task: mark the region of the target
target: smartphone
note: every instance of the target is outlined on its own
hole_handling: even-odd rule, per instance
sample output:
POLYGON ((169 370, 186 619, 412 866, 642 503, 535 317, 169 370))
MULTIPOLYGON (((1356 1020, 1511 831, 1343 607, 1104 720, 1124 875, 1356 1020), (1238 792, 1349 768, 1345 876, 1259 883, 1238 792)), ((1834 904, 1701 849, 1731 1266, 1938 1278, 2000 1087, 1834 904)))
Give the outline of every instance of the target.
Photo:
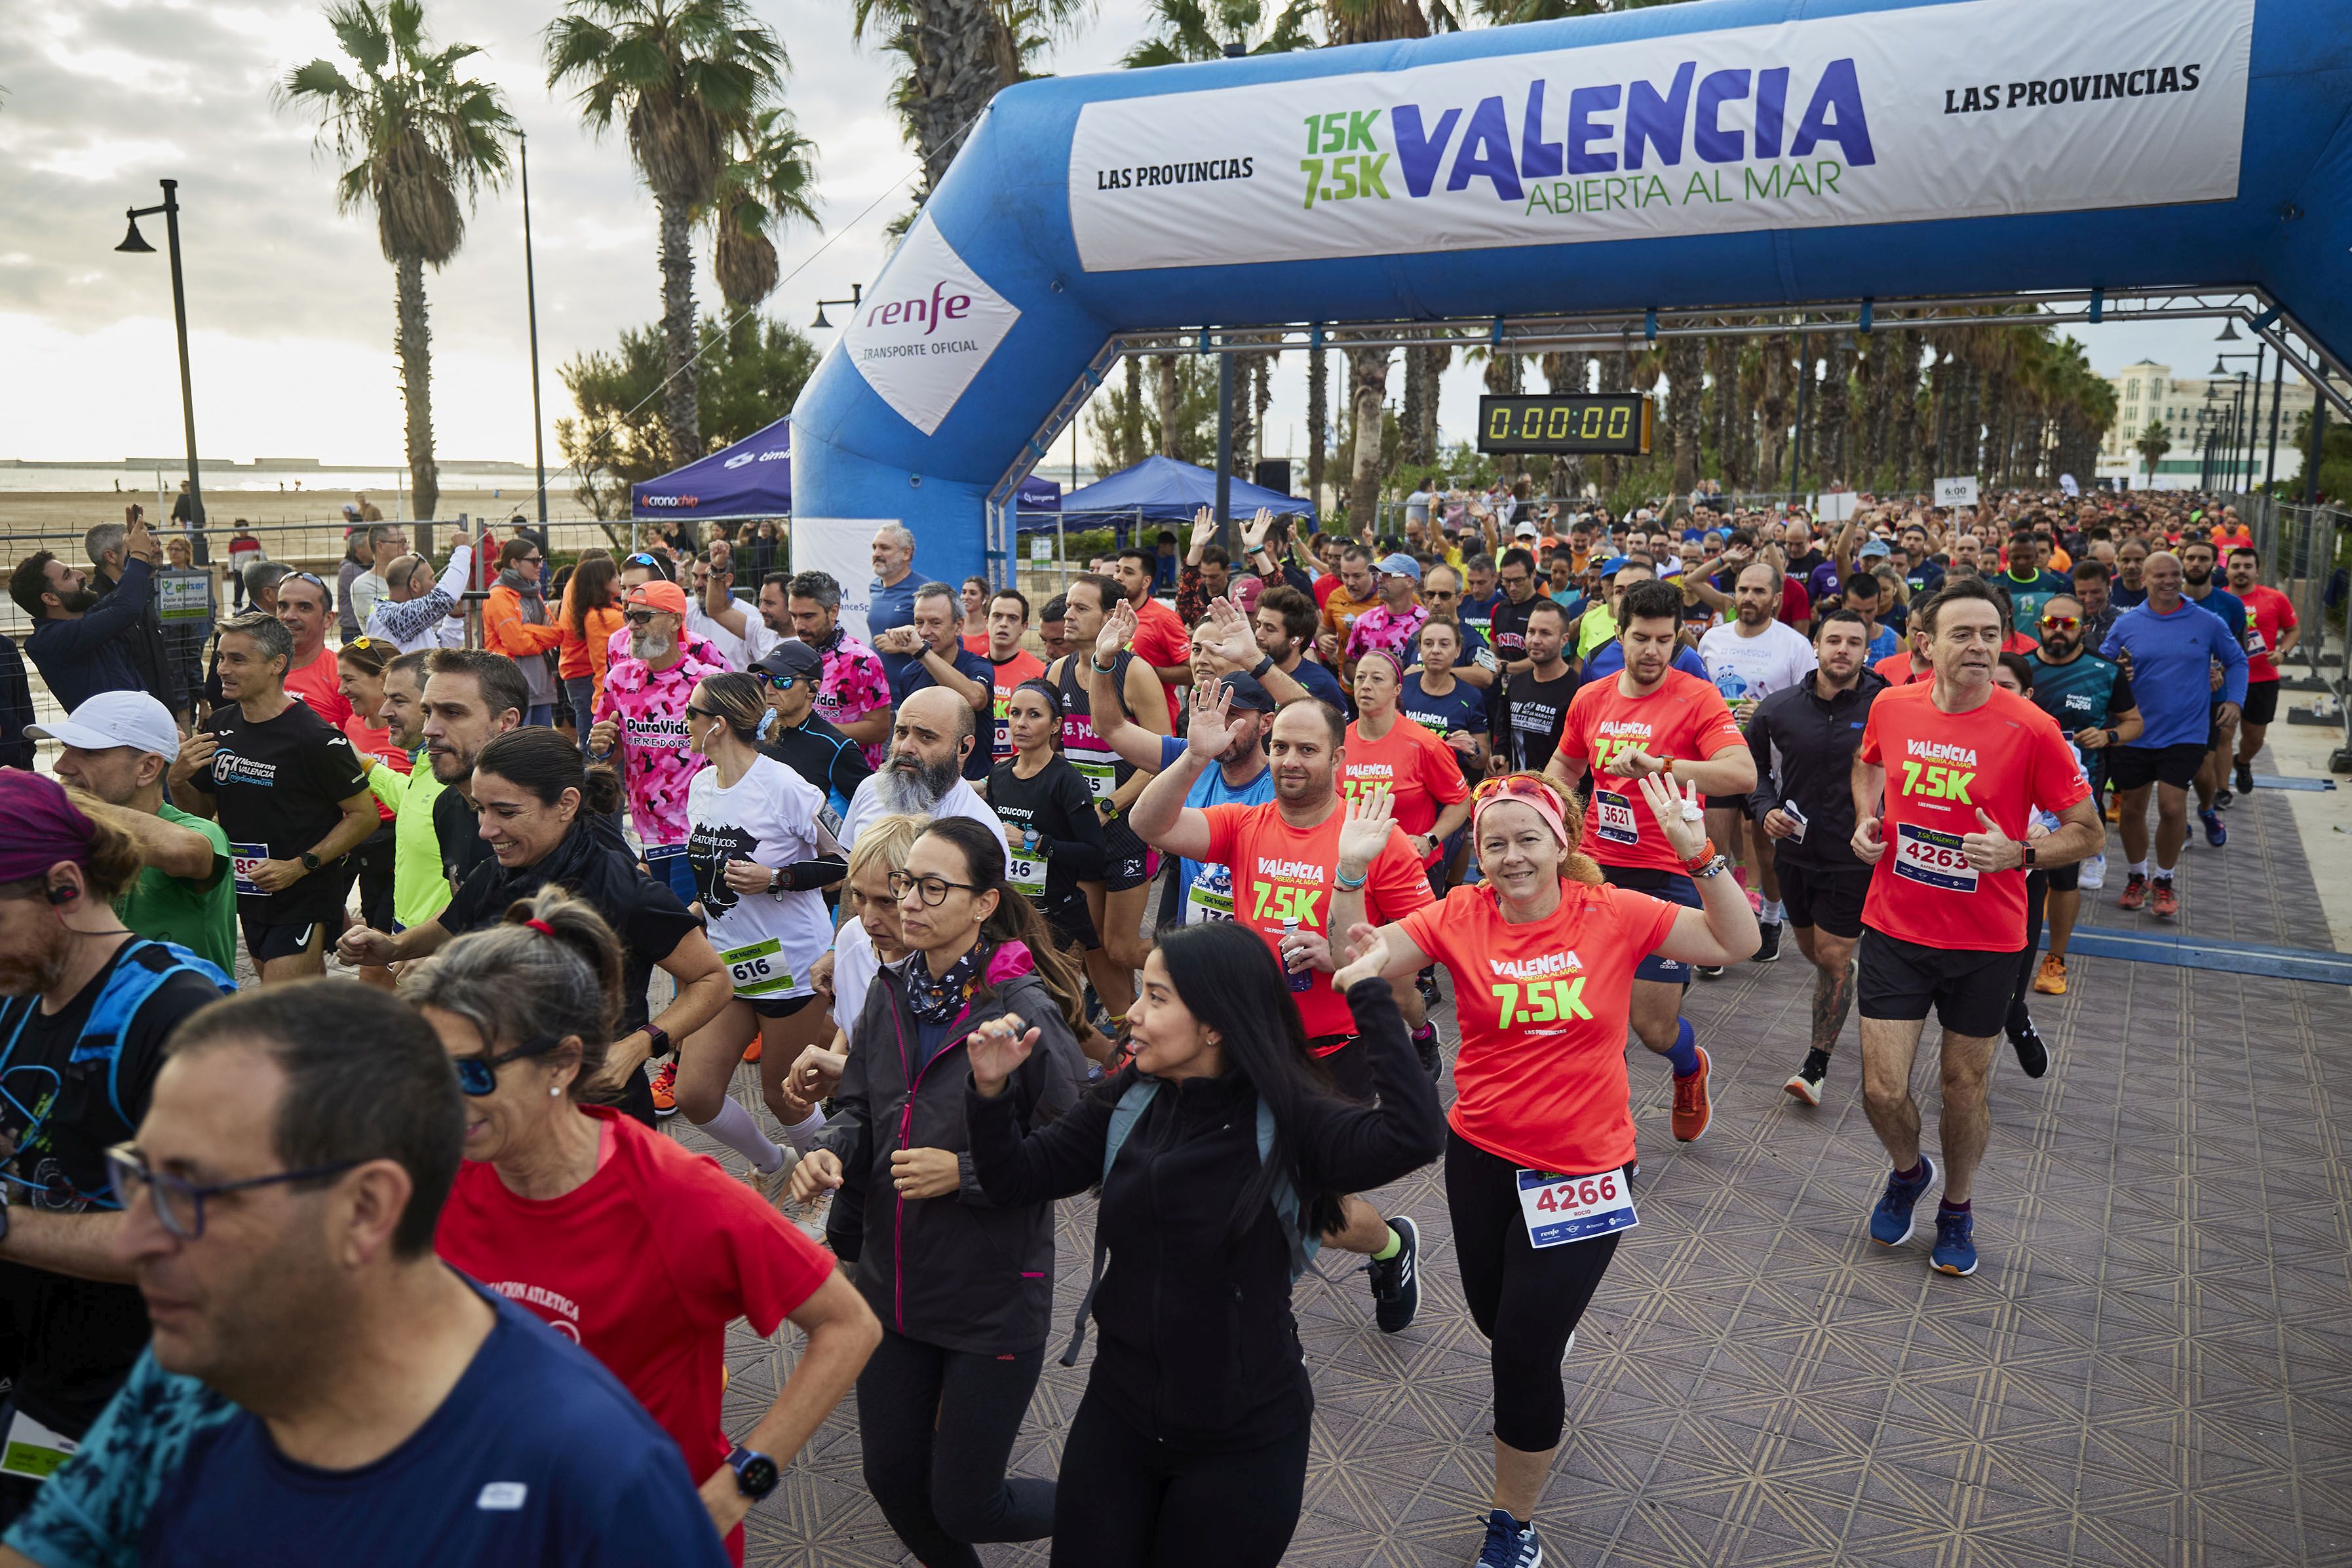
POLYGON ((1792 841, 1801 842, 1805 839, 1808 823, 1805 815, 1793 800, 1783 800, 1781 810, 1796 823, 1796 831, 1791 835, 1792 841))

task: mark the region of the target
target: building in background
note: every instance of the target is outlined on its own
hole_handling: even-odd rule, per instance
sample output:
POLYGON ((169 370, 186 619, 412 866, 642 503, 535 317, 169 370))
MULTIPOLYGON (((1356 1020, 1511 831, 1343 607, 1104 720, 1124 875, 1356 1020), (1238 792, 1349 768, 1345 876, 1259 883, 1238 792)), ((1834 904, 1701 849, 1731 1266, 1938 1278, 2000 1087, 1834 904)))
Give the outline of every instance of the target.
MULTIPOLYGON (((2196 488, 2204 471, 2204 433, 2210 421, 2227 421, 2241 394, 2238 378, 2175 378, 2169 366, 2142 360, 2106 378, 2116 392, 2118 414, 2102 442, 2098 470, 2101 478, 2126 479, 2134 488, 2196 488), (2164 423, 2170 445, 2151 476, 2138 444, 2151 420, 2164 423)), ((2215 455, 2218 488, 2242 490, 2261 482, 2268 458, 2272 398, 2268 367, 2261 381, 2259 409, 2252 409, 2254 388, 2251 374, 2246 384, 2236 450, 2235 483, 2227 452, 2215 455), (2247 469, 2243 421, 2255 422, 2251 471, 2247 469)), ((2292 371, 2281 390, 2276 477, 2286 480, 2302 473, 2302 455, 2294 443, 2299 418, 2314 405, 2314 391, 2292 371)))

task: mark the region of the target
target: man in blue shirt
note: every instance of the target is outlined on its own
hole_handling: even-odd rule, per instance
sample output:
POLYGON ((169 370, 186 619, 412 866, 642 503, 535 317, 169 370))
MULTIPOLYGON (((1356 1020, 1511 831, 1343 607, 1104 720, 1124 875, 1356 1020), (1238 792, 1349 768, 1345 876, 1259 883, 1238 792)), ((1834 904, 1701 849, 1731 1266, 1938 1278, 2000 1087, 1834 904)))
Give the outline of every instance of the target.
POLYGON ((10 597, 35 624, 24 648, 59 705, 69 712, 98 693, 112 690, 146 691, 131 652, 152 594, 152 574, 161 551, 142 517, 135 516, 123 541, 124 564, 120 583, 102 600, 86 575, 43 549, 23 559, 12 573, 10 597))
POLYGON ((2125 664, 2145 723, 2136 745, 2108 748, 2108 775, 2118 791, 2122 834, 2129 875, 2117 906, 2129 912, 2148 905, 2158 916, 2172 917, 2179 911, 2173 870, 2187 835, 2187 792, 2200 775, 2216 726, 2234 727, 2246 693, 2248 665, 2244 649, 2221 616, 2184 599, 2182 560, 2167 550, 2148 555, 2141 574, 2147 599, 2118 619, 2099 650, 2101 656, 2125 664), (2158 813, 2153 880, 2148 875, 2147 804, 2151 786, 2156 792, 2158 813), (2219 706, 2212 702, 2212 671, 2217 664, 2221 671, 2219 706))
POLYGON ((895 688, 900 678, 900 668, 910 655, 882 653, 879 641, 886 631, 913 624, 915 595, 923 581, 911 570, 916 543, 910 531, 898 524, 884 524, 871 541, 871 558, 876 577, 869 586, 869 604, 866 615, 867 646, 875 647, 884 662, 886 674, 895 688))
MULTIPOLYGON (((986 657, 962 646, 963 614, 960 593, 947 584, 931 581, 916 590, 911 623, 887 632, 877 640, 876 650, 884 659, 894 706, 902 706, 913 693, 936 685, 949 689, 982 715, 992 711, 994 669, 986 657)), ((985 779, 993 764, 992 747, 983 743, 973 747, 963 765, 963 778, 975 781, 985 779)))
MULTIPOLYGON (((2185 540, 2179 549, 2185 598, 2221 617, 2241 647, 2246 644, 2249 618, 2244 601, 2221 586, 2218 548, 2208 538, 2200 537, 2185 540)), ((2226 831, 2217 813, 2231 803, 2232 797, 2228 788, 2230 759, 2235 749, 2237 721, 2223 725, 2219 716, 2219 694, 2215 694, 2215 716, 2209 729, 2209 755, 2196 782, 2200 815, 2210 843, 2218 848, 2226 842, 2226 831)))
MULTIPOLYGON (((135 1143, 113 1171, 125 1212, 113 1251, 134 1274, 152 1321, 154 1362, 240 1408, 181 1425, 186 1439, 153 1487, 137 1542, 142 1563, 367 1563, 387 1568, 656 1563, 724 1568, 730 1559, 676 1445, 616 1380, 576 1345, 440 1262, 432 1251, 436 1220, 457 1174, 468 1111, 434 1030, 394 998, 348 980, 320 980, 249 992, 210 1007, 176 1032, 135 1143)), ((113 1469, 121 1460, 93 1449, 76 1458, 113 1469)))

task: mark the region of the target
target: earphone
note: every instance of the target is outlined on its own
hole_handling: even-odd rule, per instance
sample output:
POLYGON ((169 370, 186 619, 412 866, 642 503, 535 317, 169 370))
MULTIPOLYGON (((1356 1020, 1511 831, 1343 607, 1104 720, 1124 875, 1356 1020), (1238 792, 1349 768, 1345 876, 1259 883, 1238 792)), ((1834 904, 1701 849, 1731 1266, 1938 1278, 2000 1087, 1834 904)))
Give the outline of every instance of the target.
POLYGON ((62 905, 72 902, 81 894, 78 887, 70 885, 48 887, 46 894, 47 903, 52 905, 62 905))

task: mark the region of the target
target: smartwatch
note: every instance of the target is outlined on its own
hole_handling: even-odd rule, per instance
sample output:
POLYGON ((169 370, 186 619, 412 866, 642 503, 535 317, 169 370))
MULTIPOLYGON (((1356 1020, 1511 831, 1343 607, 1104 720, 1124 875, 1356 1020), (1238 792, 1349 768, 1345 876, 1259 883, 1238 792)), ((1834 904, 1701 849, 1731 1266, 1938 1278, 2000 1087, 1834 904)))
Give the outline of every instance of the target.
POLYGON ((1264 677, 1274 666, 1275 662, 1270 655, 1264 655, 1258 663, 1248 672, 1253 678, 1262 681, 1264 677))
POLYGON ((769 1455, 737 1445, 731 1448, 724 1462, 734 1471, 740 1494, 755 1501, 763 1500, 774 1490, 780 1480, 779 1467, 769 1455))
POLYGON ((2105 731, 2106 745, 2111 747, 2119 746, 2120 742, 2119 730, 2111 727, 2105 731))
POLYGON ((320 868, 321 862, 319 856, 313 852, 305 851, 299 854, 299 860, 306 873, 315 873, 320 868))
POLYGON ((2021 842, 2021 868, 2030 872, 2036 868, 2036 854, 2034 846, 2031 841, 2021 842))
POLYGON ((649 1059, 661 1057, 672 1050, 671 1042, 665 1030, 649 1019, 642 1028, 651 1042, 649 1059))

